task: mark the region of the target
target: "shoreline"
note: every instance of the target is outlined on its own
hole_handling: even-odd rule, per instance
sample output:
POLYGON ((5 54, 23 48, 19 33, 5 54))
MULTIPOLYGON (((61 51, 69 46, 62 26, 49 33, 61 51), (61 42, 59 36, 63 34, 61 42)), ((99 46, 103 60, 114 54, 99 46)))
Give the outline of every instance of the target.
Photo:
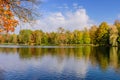
MULTIPOLYGON (((52 44, 51 45, 49 44, 49 45, 25 45, 25 44, 9 44, 9 43, 8 44, 0 44, 0 48, 80 48, 80 47, 90 46, 90 47, 112 47, 112 46, 99 46, 99 45, 94 45, 94 44, 61 44, 61 45, 55 45, 55 44, 52 44)), ((117 46, 118 48, 119 46, 117 46)), ((113 46, 114 47, 114 46, 113 46)))

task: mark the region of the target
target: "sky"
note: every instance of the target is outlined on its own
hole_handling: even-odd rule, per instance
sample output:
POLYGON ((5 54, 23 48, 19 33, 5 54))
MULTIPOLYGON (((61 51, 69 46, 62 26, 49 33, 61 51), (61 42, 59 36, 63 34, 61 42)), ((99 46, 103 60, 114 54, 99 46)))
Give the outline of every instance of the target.
MULTIPOLYGON (((116 20, 120 19, 120 0, 42 0, 42 5, 41 3, 39 7, 38 5, 38 9, 42 15, 40 19, 36 20, 36 24, 30 29, 40 29, 47 32, 54 31, 55 31, 59 28, 57 27, 62 27, 67 30, 73 30, 77 29, 81 30, 85 28, 84 27, 90 28, 92 24, 98 25, 102 22, 105 21, 109 24, 113 24, 115 20, 116 20)), ((28 29, 28 24, 25 28, 24 26, 23 29, 26 28, 28 29)))

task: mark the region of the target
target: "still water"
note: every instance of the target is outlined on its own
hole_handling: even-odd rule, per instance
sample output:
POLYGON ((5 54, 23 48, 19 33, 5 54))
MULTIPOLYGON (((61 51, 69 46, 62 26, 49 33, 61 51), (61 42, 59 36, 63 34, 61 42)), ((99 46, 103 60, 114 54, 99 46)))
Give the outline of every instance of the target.
POLYGON ((15 47, 17 48, 12 47, 8 47, 0 48, 0 80, 120 80, 120 51, 118 48, 114 47, 110 48, 106 47, 94 47, 86 46, 82 46, 80 47, 15 47))

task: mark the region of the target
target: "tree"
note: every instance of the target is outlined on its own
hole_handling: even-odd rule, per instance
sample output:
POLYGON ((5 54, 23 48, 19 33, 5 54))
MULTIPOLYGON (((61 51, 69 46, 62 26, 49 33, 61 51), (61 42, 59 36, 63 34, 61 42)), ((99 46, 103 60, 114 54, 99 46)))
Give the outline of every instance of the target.
POLYGON ((90 35, 91 42, 92 44, 96 44, 96 32, 98 28, 97 29, 97 25, 96 27, 95 25, 91 27, 89 31, 90 35))
POLYGON ((22 2, 25 1, 24 4, 28 3, 27 2, 35 4, 38 3, 37 0, 0 0, 0 33, 2 31, 6 31, 8 33, 10 31, 12 31, 13 32, 15 28, 18 24, 18 21, 15 17, 19 18, 20 21, 28 22, 28 21, 33 19, 34 15, 31 13, 33 13, 32 10, 34 10, 30 8, 32 8, 32 6, 28 8, 27 6, 22 6, 22 2))
POLYGON ((65 44, 66 42, 66 37, 64 28, 60 27, 58 29, 58 43, 61 44, 65 44))
POLYGON ((118 41, 117 43, 118 35, 118 30, 116 26, 111 26, 110 29, 110 37, 109 41, 110 39, 110 44, 113 46, 118 46, 118 41))
POLYGON ((65 33, 66 35, 66 39, 67 37, 66 43, 69 44, 71 43, 71 39, 70 38, 71 33, 68 29, 65 33))
POLYGON ((82 44, 83 42, 83 32, 78 30, 76 30, 73 32, 74 36, 74 43, 77 44, 82 44))
POLYGON ((86 27, 83 34, 83 40, 84 44, 90 44, 90 37, 89 32, 86 27))
POLYGON ((42 43, 46 45, 48 44, 48 33, 45 33, 43 34, 42 43))
POLYGON ((34 41, 33 42, 37 45, 41 45, 42 41, 42 37, 43 33, 41 30, 35 30, 34 32, 33 30, 32 37, 34 41))
POLYGON ((58 44, 57 37, 58 39, 57 34, 58 33, 52 32, 50 34, 49 32, 48 42, 51 44, 58 44))
POLYGON ((15 43, 16 45, 17 41, 17 35, 15 34, 11 34, 9 40, 10 43, 15 43))
POLYGON ((0 31, 6 31, 8 33, 10 31, 14 31, 14 29, 17 25, 18 24, 17 20, 14 19, 14 14, 12 13, 10 5, 7 3, 11 0, 0 0, 0 31))
POLYGON ((102 22, 99 26, 99 27, 96 32, 96 42, 97 44, 106 45, 104 44, 109 44, 109 26, 106 22, 102 22))
POLYGON ((32 32, 31 30, 21 30, 19 34, 19 42, 22 43, 27 44, 31 44, 32 40, 31 42, 32 38, 31 40, 32 32))
POLYGON ((120 45, 120 21, 118 20, 117 19, 114 23, 114 24, 117 28, 118 32, 118 42, 120 45))
POLYGON ((5 37, 2 33, 2 35, 0 35, 0 43, 4 43, 5 41, 5 37))

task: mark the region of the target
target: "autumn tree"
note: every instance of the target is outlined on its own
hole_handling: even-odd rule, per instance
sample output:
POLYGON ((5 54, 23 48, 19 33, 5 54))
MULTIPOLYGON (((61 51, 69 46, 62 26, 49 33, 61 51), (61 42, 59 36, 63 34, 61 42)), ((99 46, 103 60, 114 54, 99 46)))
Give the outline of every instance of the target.
POLYGON ((21 21, 27 22, 33 19, 34 15, 33 16, 32 5, 31 7, 25 6, 22 5, 27 3, 32 4, 30 3, 34 4, 37 4, 38 2, 37 1, 39 0, 0 0, 0 32, 4 31, 7 32, 7 33, 12 31, 13 32, 15 28, 18 24, 18 20, 15 18, 19 18, 20 22, 21 21))
POLYGON ((91 27, 89 31, 90 35, 91 43, 94 44, 96 43, 96 37, 97 25, 96 27, 95 25, 91 27))
POLYGON ((17 20, 14 19, 14 15, 12 11, 11 12, 11 8, 9 4, 7 3, 11 0, 0 0, 0 31, 4 31, 9 32, 10 31, 14 31, 14 29, 17 25, 18 24, 17 20))
POLYGON ((4 34, 3 34, 1 35, 0 36, 0 43, 5 43, 5 38, 6 38, 4 34))
POLYGON ((65 33, 66 35, 66 39, 67 37, 66 42, 68 44, 73 44, 74 43, 73 39, 74 41, 74 33, 69 31, 68 29, 65 33))
POLYGON ((61 44, 65 44, 66 42, 66 40, 65 29, 61 27, 59 27, 58 30, 58 43, 61 44))
POLYGON ((116 26, 111 26, 110 29, 110 35, 109 33, 110 36, 109 41, 110 39, 110 44, 113 46, 118 46, 118 41, 117 43, 118 35, 118 30, 116 26))
POLYGON ((96 32, 96 40, 97 44, 103 45, 108 44, 109 44, 109 26, 106 22, 102 22, 99 26, 99 27, 96 32))
POLYGON ((32 32, 32 36, 33 42, 37 45, 41 45, 42 41, 43 32, 40 30, 36 30, 32 32))
POLYGON ((114 24, 117 28, 118 32, 118 41, 120 45, 120 21, 118 20, 117 19, 114 23, 114 24))

